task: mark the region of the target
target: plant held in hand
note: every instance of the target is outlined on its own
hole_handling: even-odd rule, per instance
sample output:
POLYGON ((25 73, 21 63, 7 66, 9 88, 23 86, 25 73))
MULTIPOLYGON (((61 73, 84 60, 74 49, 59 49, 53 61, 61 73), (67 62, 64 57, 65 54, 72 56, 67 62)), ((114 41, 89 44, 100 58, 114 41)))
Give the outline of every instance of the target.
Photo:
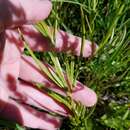
MULTIPOLYGON (((49 40, 44 37, 31 25, 37 21, 44 19, 47 17, 51 9, 51 2, 48 0, 43 1, 31 0, 26 1, 20 0, 2 0, 0 3, 0 26, 5 28, 1 31, 0 38, 0 63, 1 61, 0 68, 0 113, 1 117, 9 120, 14 121, 24 126, 41 129, 51 130, 59 128, 61 124, 61 116, 53 116, 56 114, 64 116, 72 116, 72 119, 78 120, 78 111, 73 110, 78 108, 74 100, 81 103, 86 106, 91 106, 95 104, 97 99, 96 94, 91 90, 77 81, 73 83, 73 73, 69 70, 74 69, 72 64, 71 69, 67 66, 67 74, 63 73, 57 58, 53 53, 49 53, 52 60, 54 64, 55 70, 49 65, 38 60, 35 56, 32 51, 64 51, 68 51, 76 55, 80 55, 81 42, 81 38, 68 34, 62 31, 58 31, 55 36, 56 37, 55 46, 56 47, 52 47, 49 40), (23 55, 24 45, 29 52, 32 57, 23 55), (39 89, 34 86, 40 84, 48 89, 39 89), (19 34, 18 27, 22 36, 23 34, 22 40, 19 34), (33 13, 34 6, 38 9, 33 13), (30 47, 26 44, 23 44, 26 40, 30 47), (43 14, 39 14, 39 12, 44 12, 43 14), (71 75, 71 80, 69 79, 71 75), (50 112, 52 114, 47 114, 50 112)), ((91 45, 89 41, 84 41, 87 43, 83 52, 83 56, 87 57, 91 55, 92 51, 91 45)))

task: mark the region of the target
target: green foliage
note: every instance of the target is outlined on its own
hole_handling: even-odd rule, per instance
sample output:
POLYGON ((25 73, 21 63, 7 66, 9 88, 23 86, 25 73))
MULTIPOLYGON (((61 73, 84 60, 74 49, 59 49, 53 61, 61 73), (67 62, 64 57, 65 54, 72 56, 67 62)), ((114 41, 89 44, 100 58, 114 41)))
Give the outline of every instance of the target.
MULTIPOLYGON (((85 38, 91 40, 99 45, 98 49, 95 55, 89 59, 79 58, 74 57, 75 65, 79 67, 78 78, 79 80, 96 91, 98 95, 98 102, 94 110, 90 109, 87 109, 87 117, 91 113, 89 117, 85 120, 80 122, 87 122, 87 127, 85 130, 106 130, 110 129, 121 130, 126 130, 130 128, 129 110, 128 105, 130 102, 130 41, 130 17, 129 13, 130 9, 130 1, 128 0, 93 0, 90 1, 88 0, 53 0, 54 6, 56 6, 53 12, 48 21, 48 23, 54 23, 56 17, 58 21, 58 28, 62 28, 64 30, 74 34, 83 37, 84 36, 83 27, 85 28, 85 38), (53 14, 58 14, 55 18, 53 14), (70 13, 64 13, 68 11, 70 13), (82 7, 83 13, 81 10, 82 7), (125 117, 127 114, 127 118, 125 117)), ((65 122, 62 129, 75 129, 73 124, 70 120, 65 122)))
POLYGON ((3 130, 1 129, 6 130, 24 130, 26 129, 17 124, 13 122, 5 120, 6 119, 0 119, 0 129, 3 130))
POLYGON ((102 116, 100 120, 101 124, 108 126, 106 127, 114 128, 116 130, 124 130, 129 128, 130 126, 130 111, 128 105, 120 105, 115 102, 111 102, 108 106, 107 111, 107 113, 102 116))

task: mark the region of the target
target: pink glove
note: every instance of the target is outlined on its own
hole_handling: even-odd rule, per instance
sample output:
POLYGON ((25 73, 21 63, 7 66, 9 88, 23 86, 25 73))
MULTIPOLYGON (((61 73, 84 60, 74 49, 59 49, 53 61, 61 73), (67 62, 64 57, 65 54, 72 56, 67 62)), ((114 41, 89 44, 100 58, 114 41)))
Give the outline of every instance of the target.
MULTIPOLYGON (((81 38, 68 34, 62 31, 57 32, 56 37, 56 48, 50 48, 49 42, 31 25, 27 25, 46 18, 49 14, 51 10, 51 2, 48 0, 4 0, 0 0, 0 27, 4 26, 5 30, 1 33, 0 38, 0 83, 1 87, 0 88, 0 115, 7 119, 18 122, 20 124, 27 127, 43 129, 50 130, 54 130, 60 127, 61 123, 61 119, 51 116, 46 113, 38 111, 38 109, 54 112, 59 114, 65 116, 69 115, 69 111, 63 105, 58 102, 54 100, 45 93, 39 90, 34 86, 30 83, 33 81, 39 82, 44 84, 44 85, 61 94, 66 95, 64 91, 60 89, 53 83, 44 75, 40 71, 35 63, 32 58, 28 56, 22 55, 23 49, 23 45, 22 41, 20 41, 18 32, 15 28, 16 26, 20 26, 25 38, 30 44, 31 50, 40 51, 46 51, 50 50, 57 51, 68 51, 76 55, 79 55, 80 51, 81 42, 81 38), (17 79, 19 78, 23 81, 17 79)), ((96 94, 91 90, 85 86, 78 82, 73 92, 72 96, 74 100, 79 101, 86 106, 91 106, 95 104, 97 100, 96 94)), ((88 41, 86 41, 83 56, 86 57, 90 56, 92 52, 91 43, 88 41)))

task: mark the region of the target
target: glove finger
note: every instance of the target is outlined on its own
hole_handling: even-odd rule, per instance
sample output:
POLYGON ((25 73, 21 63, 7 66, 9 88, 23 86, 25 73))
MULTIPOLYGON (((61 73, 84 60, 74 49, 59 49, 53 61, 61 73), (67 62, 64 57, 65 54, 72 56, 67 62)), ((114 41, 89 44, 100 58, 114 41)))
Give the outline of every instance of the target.
POLYGON ((85 106, 90 107, 94 106, 97 102, 97 96, 95 92, 91 89, 84 85, 78 81, 77 82, 76 87, 74 89, 72 95, 73 100, 77 101, 81 103, 85 106))
POLYGON ((22 55, 20 63, 20 67, 19 78, 28 82, 34 82, 41 83, 45 86, 51 88, 49 89, 53 90, 58 93, 62 95, 65 95, 64 91, 61 89, 50 80, 45 74, 41 72, 38 66, 35 62, 30 56, 22 55))
MULTIPOLYGON (((32 50, 37 51, 50 51, 63 52, 70 53, 77 56, 80 56, 80 53, 82 40, 81 38, 65 32, 60 30, 56 32, 56 38, 55 47, 51 47, 53 46, 51 45, 49 40, 41 35, 41 33, 40 33, 31 25, 26 25, 21 28, 23 33, 26 40, 30 46, 32 50)), ((98 46, 94 43, 93 45, 90 41, 86 40, 85 41, 85 45, 83 51, 83 57, 88 57, 92 55, 95 51, 97 47, 98 46)))
POLYGON ((57 130, 57 128, 59 128, 61 124, 61 120, 59 118, 51 116, 49 114, 42 112, 40 112, 34 109, 29 106, 22 104, 20 104, 11 99, 10 99, 8 103, 2 112, 0 113, 1 117, 2 117, 9 120, 14 121, 20 124, 21 125, 32 128, 38 129, 53 130, 57 130))
MULTIPOLYGON (((44 86, 48 87, 53 90, 65 96, 66 95, 64 91, 62 90, 57 86, 52 83, 53 82, 49 80, 49 79, 44 76, 38 68, 36 64, 31 57, 27 56, 23 56, 21 60, 20 69, 20 73, 19 77, 24 80, 30 82, 38 82, 44 84, 44 86)), ((88 107, 93 106, 97 101, 97 97, 94 91, 93 91, 79 82, 77 80, 77 83, 74 89, 72 94, 72 98, 76 101, 79 101, 84 105, 88 107)))
POLYGON ((23 82, 24 81, 20 81, 18 82, 17 83, 17 87, 15 91, 13 90, 10 96, 11 97, 15 99, 30 105, 35 107, 49 112, 53 112, 61 115, 66 116, 68 115, 68 112, 65 106, 62 104, 56 101, 52 98, 46 93, 37 89, 36 88, 36 87, 31 84, 23 82))
POLYGON ((5 28, 17 26, 25 24, 31 24, 37 22, 37 21, 45 19, 49 14, 51 10, 52 6, 51 1, 49 0, 1 0, 0 3, 0 26, 4 25, 5 27, 5 28))

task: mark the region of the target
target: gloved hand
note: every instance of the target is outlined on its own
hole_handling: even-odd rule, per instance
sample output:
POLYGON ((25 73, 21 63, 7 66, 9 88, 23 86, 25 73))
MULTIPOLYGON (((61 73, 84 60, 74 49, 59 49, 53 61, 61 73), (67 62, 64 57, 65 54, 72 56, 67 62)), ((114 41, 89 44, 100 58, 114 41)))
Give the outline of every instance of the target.
MULTIPOLYGON (((23 54, 24 45, 20 38, 17 29, 18 26, 20 28, 26 40, 29 44, 30 48, 35 51, 55 51, 59 52, 63 51, 66 52, 68 51, 78 56, 80 53, 81 42, 81 38, 71 35, 59 30, 56 34, 56 44, 55 48, 52 48, 48 40, 41 35, 32 25, 38 21, 45 19, 49 14, 51 10, 52 6, 50 0, 1 0, 0 3, 0 116, 9 120, 15 121, 21 125, 33 128, 43 129, 50 130, 54 130, 60 127, 61 123, 61 119, 57 117, 54 117, 44 112, 39 111, 39 109, 51 112, 57 113, 63 116, 67 116, 70 114, 66 107, 53 99, 45 92, 36 88, 31 82, 38 82, 43 84, 53 90, 63 95, 66 95, 66 93, 52 82, 52 81, 42 74, 37 65, 32 58, 23 54)), ((76 101, 80 101, 84 105, 88 107, 92 106, 96 103, 97 99, 95 92, 90 89, 77 81, 77 83, 74 90, 73 89, 72 98, 76 101)), ((86 42, 83 53, 83 57, 89 57, 92 53, 91 42, 86 40, 86 42)))

